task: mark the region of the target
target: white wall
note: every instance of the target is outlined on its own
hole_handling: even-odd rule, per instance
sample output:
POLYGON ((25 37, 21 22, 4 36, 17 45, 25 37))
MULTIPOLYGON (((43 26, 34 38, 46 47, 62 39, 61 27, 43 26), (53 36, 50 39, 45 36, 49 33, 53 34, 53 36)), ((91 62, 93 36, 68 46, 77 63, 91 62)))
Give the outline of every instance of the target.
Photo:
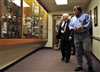
POLYGON ((94 27, 94 9, 97 5, 98 7, 98 14, 100 13, 100 8, 99 10, 100 6, 100 0, 91 0, 91 1, 87 9, 87 13, 90 9, 92 12, 92 21, 93 25, 92 23, 93 27, 93 35, 99 37, 100 37, 100 32, 99 34, 100 28, 99 30, 100 24, 99 26, 100 23, 99 18, 100 20, 100 15, 98 15, 98 22, 98 26, 96 27, 94 27))
POLYGON ((52 47, 52 15, 50 14, 48 14, 48 41, 46 45, 44 46, 47 47, 52 47))
MULTIPOLYGON (((91 0, 91 1, 87 9, 87 13, 90 9, 92 13, 92 21, 93 25, 92 23, 93 29, 93 36, 100 37, 100 14, 99 16, 100 10, 100 0, 91 0), (94 9, 97 5, 98 9, 98 26, 96 27, 94 27, 94 9)), ((94 40, 93 38, 92 48, 92 52, 100 61, 100 41, 94 40)))
MULTIPOLYGON (((99 27, 99 38, 100 36, 100 15, 98 14, 99 16, 98 15, 98 20, 99 22, 98 21, 99 27)), ((98 51, 99 51, 98 55, 99 55, 98 57, 100 61, 100 42, 99 41, 99 46, 97 47, 99 47, 98 51)), ((100 0, 99 1, 99 8, 98 13, 99 13, 100 13, 100 0)))

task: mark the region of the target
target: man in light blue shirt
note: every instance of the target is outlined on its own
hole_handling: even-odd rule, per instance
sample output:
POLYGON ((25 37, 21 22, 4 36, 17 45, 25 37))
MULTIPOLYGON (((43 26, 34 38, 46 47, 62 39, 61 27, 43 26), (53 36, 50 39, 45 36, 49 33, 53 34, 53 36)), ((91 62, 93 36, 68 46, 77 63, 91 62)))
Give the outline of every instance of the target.
POLYGON ((90 49, 89 51, 90 37, 89 30, 92 25, 91 22, 91 20, 88 14, 82 14, 82 10, 80 6, 76 6, 73 8, 75 16, 71 19, 69 26, 69 27, 74 33, 74 40, 76 51, 76 56, 78 64, 77 69, 76 67, 75 71, 79 71, 83 69, 82 67, 83 63, 82 56, 83 55, 82 52, 82 47, 83 45, 84 53, 84 54, 87 60, 88 68, 88 72, 93 72, 92 63, 90 49))

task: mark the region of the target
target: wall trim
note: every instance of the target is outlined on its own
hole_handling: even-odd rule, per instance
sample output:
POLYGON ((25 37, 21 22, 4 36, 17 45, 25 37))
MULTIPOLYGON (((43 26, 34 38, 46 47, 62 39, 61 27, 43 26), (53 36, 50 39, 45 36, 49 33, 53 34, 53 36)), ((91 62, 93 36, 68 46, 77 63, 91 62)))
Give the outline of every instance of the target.
POLYGON ((44 49, 54 49, 51 47, 44 47, 44 49))

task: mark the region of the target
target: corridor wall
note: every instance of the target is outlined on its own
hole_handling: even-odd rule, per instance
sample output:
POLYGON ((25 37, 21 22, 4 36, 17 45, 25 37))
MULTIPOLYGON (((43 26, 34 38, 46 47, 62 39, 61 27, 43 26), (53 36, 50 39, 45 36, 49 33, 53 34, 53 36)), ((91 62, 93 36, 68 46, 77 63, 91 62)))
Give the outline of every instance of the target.
POLYGON ((18 44, 9 45, 1 46, 0 47, 0 70, 1 70, 7 67, 17 61, 25 56, 30 53, 40 48, 45 46, 46 42, 47 41, 42 42, 44 41, 40 42, 31 43, 33 42, 28 43, 18 44))
POLYGON ((100 62, 100 14, 99 16, 100 10, 100 0, 91 0, 91 3, 90 1, 89 5, 87 9, 87 11, 88 13, 91 9, 92 22, 93 31, 93 35, 92 38, 93 36, 92 43, 92 52, 99 60, 100 62), (98 8, 97 13, 98 23, 97 21, 98 25, 96 27, 94 24, 94 9, 97 5, 97 10, 98 8))

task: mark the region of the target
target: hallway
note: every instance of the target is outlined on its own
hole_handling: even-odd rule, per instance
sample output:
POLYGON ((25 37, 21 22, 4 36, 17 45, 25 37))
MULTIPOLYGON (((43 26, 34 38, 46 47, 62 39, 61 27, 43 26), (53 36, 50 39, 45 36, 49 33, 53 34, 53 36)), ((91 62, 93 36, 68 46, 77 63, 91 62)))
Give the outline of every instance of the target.
MULTIPOLYGON (((74 72, 75 67, 76 69, 77 64, 75 54, 73 57, 72 55, 69 63, 65 63, 64 61, 61 61, 61 56, 60 51, 52 49, 41 49, 39 50, 27 57, 16 64, 5 71, 6 72, 74 72)), ((100 63, 92 56, 93 63, 93 67, 95 72, 100 72, 100 63)), ((85 57, 83 57, 83 62, 84 62, 83 66, 83 70, 79 72, 87 72, 87 66, 85 57)))

